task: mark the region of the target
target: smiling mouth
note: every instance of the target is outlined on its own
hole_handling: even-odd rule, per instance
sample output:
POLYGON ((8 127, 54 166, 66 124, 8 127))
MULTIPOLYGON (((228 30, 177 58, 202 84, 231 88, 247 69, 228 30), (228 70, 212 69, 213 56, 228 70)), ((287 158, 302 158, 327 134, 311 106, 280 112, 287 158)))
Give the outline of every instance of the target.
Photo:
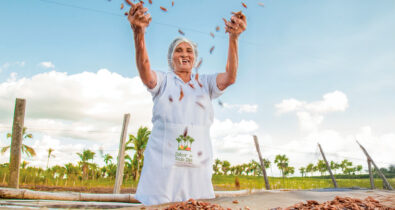
POLYGON ((186 59, 179 58, 179 60, 180 64, 184 64, 183 65, 191 63, 190 62, 190 60, 186 59))

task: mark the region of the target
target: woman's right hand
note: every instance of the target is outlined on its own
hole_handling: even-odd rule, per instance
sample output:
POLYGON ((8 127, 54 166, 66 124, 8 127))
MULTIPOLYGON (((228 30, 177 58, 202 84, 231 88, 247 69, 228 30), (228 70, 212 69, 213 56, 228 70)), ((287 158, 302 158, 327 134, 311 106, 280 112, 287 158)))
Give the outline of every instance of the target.
POLYGON ((147 8, 143 7, 143 3, 141 2, 135 4, 131 3, 130 2, 131 7, 128 14, 128 19, 130 23, 133 30, 133 31, 142 29, 144 31, 145 28, 148 27, 149 24, 152 18, 151 18, 150 14, 146 13, 148 10, 147 8))

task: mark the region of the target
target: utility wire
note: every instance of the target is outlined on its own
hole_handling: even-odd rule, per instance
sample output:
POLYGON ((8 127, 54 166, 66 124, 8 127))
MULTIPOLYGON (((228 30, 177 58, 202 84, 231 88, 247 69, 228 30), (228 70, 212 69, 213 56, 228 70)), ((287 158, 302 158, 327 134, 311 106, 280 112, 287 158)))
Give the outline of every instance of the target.
MULTIPOLYGON (((126 17, 123 15, 103 10, 94 9, 92 8, 79 6, 71 4, 67 4, 51 0, 38 0, 44 3, 47 3, 56 5, 66 7, 94 12, 98 13, 103 14, 120 17, 126 17)), ((161 25, 178 29, 182 28, 182 29, 186 30, 191 31, 209 36, 210 36, 210 33, 186 27, 180 27, 176 25, 172 24, 155 21, 153 20, 154 21, 150 21, 154 24, 161 25)), ((262 43, 258 43, 247 41, 238 41, 249 45, 258 46, 263 46, 263 44, 262 43)), ((216 37, 223 39, 227 39, 227 36, 220 35, 216 35, 216 37)))

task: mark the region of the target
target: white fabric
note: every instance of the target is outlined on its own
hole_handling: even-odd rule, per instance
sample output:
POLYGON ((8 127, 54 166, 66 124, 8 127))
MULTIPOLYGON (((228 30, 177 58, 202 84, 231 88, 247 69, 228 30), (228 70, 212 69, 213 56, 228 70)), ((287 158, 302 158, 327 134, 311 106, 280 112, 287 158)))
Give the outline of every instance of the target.
POLYGON ((213 120, 213 110, 211 100, 221 95, 223 91, 219 90, 216 83, 217 74, 209 75, 201 75, 199 80, 203 87, 200 87, 193 74, 190 81, 191 85, 185 83, 173 72, 169 72, 165 73, 156 71, 157 85, 152 89, 147 89, 152 93, 154 104, 152 121, 154 125, 144 154, 144 163, 141 176, 138 185, 135 197, 145 205, 154 205, 163 203, 185 201, 190 198, 199 199, 207 199, 215 197, 211 181, 212 175, 212 148, 211 141, 209 137, 209 130, 213 120), (180 101, 180 88, 183 92, 184 96, 180 101), (177 136, 184 141, 176 141, 177 136), (187 141, 188 137, 194 138, 193 142, 192 140, 187 141))

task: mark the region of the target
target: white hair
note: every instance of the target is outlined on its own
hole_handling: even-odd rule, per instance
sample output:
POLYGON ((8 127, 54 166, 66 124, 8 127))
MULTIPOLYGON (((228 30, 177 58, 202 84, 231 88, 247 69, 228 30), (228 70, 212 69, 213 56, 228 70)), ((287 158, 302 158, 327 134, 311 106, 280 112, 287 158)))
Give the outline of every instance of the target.
POLYGON ((177 37, 179 38, 175 38, 170 45, 168 51, 168 64, 171 70, 174 70, 173 66, 173 62, 172 60, 175 49, 180 43, 185 42, 191 45, 192 49, 193 49, 194 57, 194 61, 193 66, 195 66, 198 55, 197 44, 193 42, 186 38, 182 37, 177 37))

